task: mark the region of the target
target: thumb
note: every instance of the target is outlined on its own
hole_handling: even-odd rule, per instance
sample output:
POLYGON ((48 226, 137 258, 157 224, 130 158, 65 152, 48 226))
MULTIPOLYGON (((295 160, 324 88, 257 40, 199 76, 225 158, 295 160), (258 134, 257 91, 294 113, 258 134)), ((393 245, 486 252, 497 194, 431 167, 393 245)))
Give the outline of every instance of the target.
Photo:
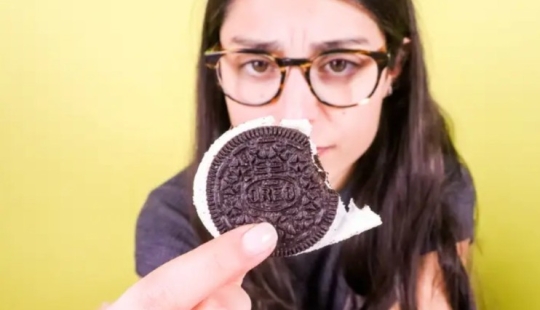
POLYGON ((274 228, 268 223, 244 226, 228 232, 165 264, 132 286, 111 308, 115 310, 126 309, 132 310, 153 309, 167 310, 180 309, 191 309, 216 291, 232 282, 242 279, 247 272, 265 259, 272 251, 276 245, 277 239, 277 234, 274 228))

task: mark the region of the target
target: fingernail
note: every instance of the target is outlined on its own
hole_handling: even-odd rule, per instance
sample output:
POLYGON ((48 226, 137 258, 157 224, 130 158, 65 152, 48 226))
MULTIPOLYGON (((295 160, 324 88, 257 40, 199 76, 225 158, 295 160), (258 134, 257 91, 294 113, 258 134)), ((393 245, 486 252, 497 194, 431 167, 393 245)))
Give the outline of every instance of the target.
POLYGON ((277 241, 277 234, 275 230, 271 224, 266 223, 262 223, 256 225, 245 233, 242 241, 244 249, 248 255, 256 255, 265 252, 274 247, 277 241))

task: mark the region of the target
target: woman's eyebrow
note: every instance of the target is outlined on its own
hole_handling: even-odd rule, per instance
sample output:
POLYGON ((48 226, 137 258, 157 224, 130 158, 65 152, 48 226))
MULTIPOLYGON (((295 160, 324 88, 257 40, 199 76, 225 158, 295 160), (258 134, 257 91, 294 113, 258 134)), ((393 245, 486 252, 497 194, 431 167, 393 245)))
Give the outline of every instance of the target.
POLYGON ((344 48, 352 46, 361 45, 369 45, 369 40, 364 37, 359 37, 355 38, 350 38, 340 39, 325 41, 318 42, 311 44, 312 50, 317 51, 321 51, 335 49, 344 48))
POLYGON ((259 50, 270 51, 276 51, 280 50, 281 45, 276 41, 266 41, 248 38, 244 37, 236 36, 231 39, 231 43, 233 43, 237 45, 240 45, 246 48, 259 50))
MULTIPOLYGON (((230 43, 241 46, 244 48, 266 51, 276 53, 282 52, 284 48, 282 44, 275 40, 268 41, 239 36, 234 36, 230 41, 230 43)), ((316 42, 309 45, 312 52, 319 52, 334 49, 344 48, 361 45, 369 45, 369 40, 364 37, 356 37, 352 38, 347 38, 316 42)))

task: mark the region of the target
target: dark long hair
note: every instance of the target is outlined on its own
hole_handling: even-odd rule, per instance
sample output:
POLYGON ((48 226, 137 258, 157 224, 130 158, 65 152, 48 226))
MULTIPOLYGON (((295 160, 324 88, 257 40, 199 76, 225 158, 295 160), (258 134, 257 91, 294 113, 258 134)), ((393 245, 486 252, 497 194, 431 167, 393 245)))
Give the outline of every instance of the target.
MULTIPOLYGON (((352 291, 365 297, 364 309, 389 309, 394 302, 399 302, 403 310, 416 309, 416 283, 423 249, 428 241, 433 244, 443 273, 447 296, 453 309, 474 309, 469 278, 457 254, 458 226, 445 201, 447 183, 460 169, 459 156, 452 143, 446 123, 439 108, 430 95, 424 57, 412 0, 358 0, 375 18, 385 35, 388 49, 402 65, 402 71, 396 82, 393 94, 384 100, 379 129, 374 141, 365 154, 357 161, 353 175, 354 197, 358 205, 369 204, 383 219, 384 225, 344 242, 341 255, 345 277, 352 291), (402 43, 405 36, 411 40, 405 49, 402 43)), ((215 72, 207 68, 202 53, 219 43, 219 34, 230 0, 208 0, 202 33, 201 54, 198 65, 195 163, 199 163, 213 141, 230 127, 224 97, 217 83, 215 72)), ((246 275, 245 287, 254 302, 253 309, 297 309, 298 305, 286 265, 275 259, 269 259, 246 275)), ((192 220, 203 241, 211 238, 195 215, 192 220)))

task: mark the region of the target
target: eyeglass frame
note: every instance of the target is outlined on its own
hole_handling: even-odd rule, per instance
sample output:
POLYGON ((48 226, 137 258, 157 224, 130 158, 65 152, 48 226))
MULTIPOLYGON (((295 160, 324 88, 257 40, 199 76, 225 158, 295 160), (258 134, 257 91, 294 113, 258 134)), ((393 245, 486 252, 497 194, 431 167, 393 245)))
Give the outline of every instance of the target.
POLYGON ((390 63, 391 58, 391 54, 383 49, 376 51, 370 51, 362 49, 347 49, 343 48, 328 50, 309 58, 296 58, 280 57, 273 53, 258 49, 252 49, 248 48, 242 49, 232 49, 226 50, 214 48, 208 50, 204 53, 205 63, 208 68, 215 70, 219 81, 221 79, 217 70, 219 61, 222 57, 228 54, 253 54, 265 56, 271 59, 277 64, 281 74, 280 85, 274 96, 269 100, 259 104, 250 104, 238 101, 226 92, 223 86, 219 83, 222 90, 225 96, 238 103, 244 105, 257 107, 269 104, 276 100, 281 94, 283 90, 286 77, 289 67, 299 67, 303 74, 312 94, 316 97, 318 101, 325 105, 336 108, 348 108, 368 103, 379 85, 382 72, 390 63), (367 97, 358 102, 347 105, 340 105, 332 104, 321 99, 314 90, 310 77, 310 70, 314 62, 320 57, 337 53, 346 54, 361 54, 371 58, 377 63, 377 79, 372 91, 367 97))

